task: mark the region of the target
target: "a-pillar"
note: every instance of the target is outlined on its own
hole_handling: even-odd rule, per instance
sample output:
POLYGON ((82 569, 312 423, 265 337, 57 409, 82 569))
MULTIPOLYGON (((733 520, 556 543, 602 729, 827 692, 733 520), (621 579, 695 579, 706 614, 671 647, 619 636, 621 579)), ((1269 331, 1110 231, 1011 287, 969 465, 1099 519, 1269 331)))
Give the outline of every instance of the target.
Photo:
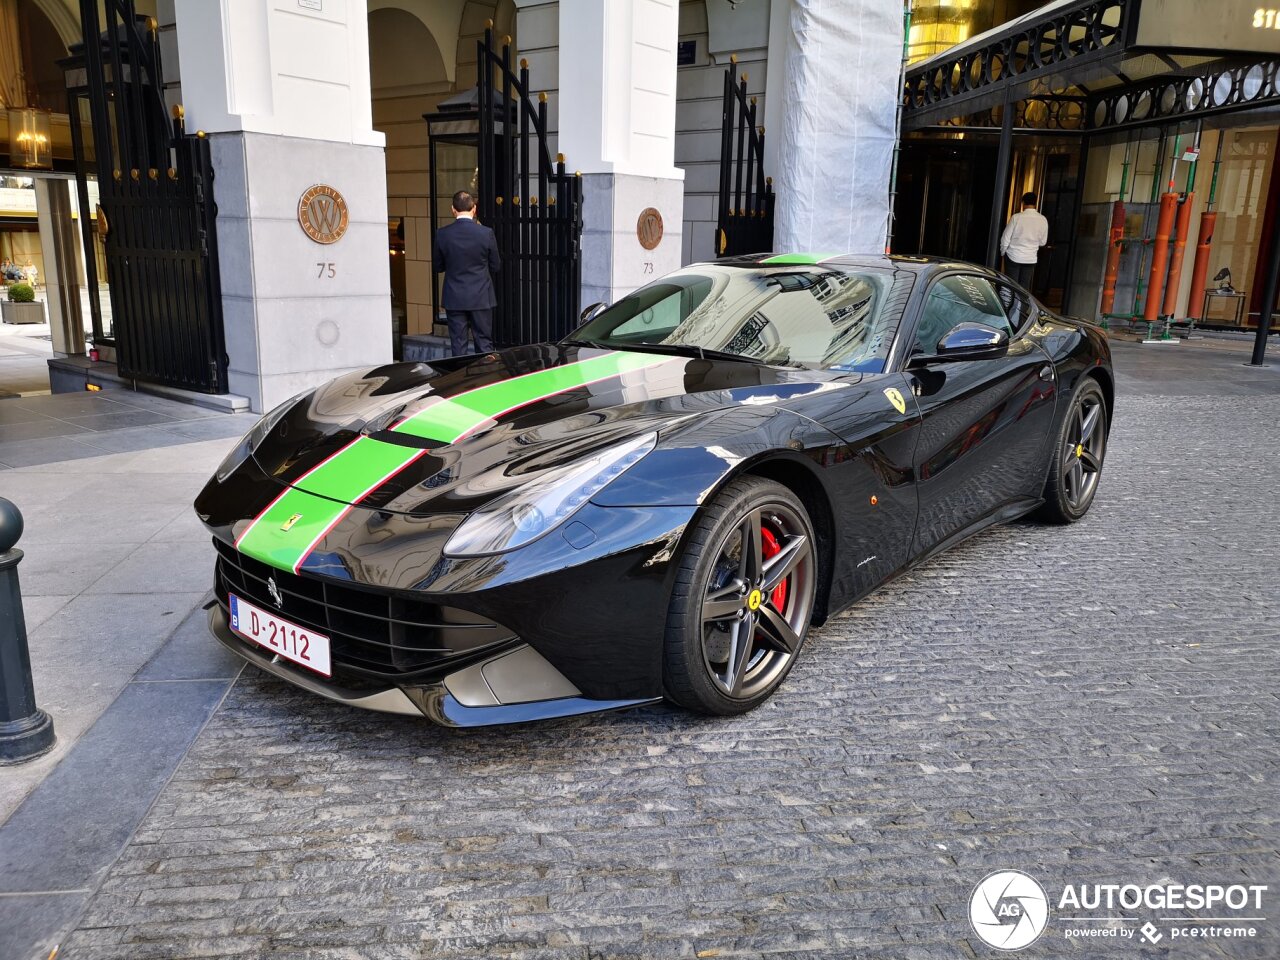
POLYGON ((584 182, 582 298, 584 306, 597 301, 609 302, 680 266, 683 223, 683 171, 674 165, 678 0, 559 0, 559 150, 565 154, 568 169, 580 171, 584 182))
POLYGON ((392 350, 384 136, 372 128, 367 16, 365 3, 237 0, 176 0, 180 79, 188 133, 202 129, 210 139, 218 210, 217 235, 230 391, 248 396, 255 411, 265 410, 310 386, 345 371, 389 362, 392 350), (300 199, 316 185, 330 188, 345 201, 345 212, 322 200, 312 207, 320 243, 303 230, 300 199))
POLYGON ((851 0, 839 4, 817 0, 773 0, 774 8, 771 31, 783 30, 783 36, 771 35, 767 108, 771 123, 780 112, 781 129, 771 126, 766 141, 777 193, 774 249, 780 251, 883 253, 889 208, 889 179, 896 133, 896 115, 904 30, 902 5, 879 0, 851 0), (775 64, 775 53, 785 51, 785 64, 775 64))

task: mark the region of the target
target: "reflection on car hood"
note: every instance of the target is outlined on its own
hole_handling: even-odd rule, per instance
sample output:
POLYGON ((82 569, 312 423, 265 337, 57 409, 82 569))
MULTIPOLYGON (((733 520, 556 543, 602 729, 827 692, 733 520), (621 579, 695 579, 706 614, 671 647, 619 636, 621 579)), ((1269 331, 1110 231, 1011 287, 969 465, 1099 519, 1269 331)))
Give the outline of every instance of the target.
POLYGON ((345 376, 323 386, 282 419, 257 449, 255 457, 262 469, 281 483, 333 500, 409 515, 467 511, 545 471, 632 436, 671 428, 732 405, 776 405, 834 379, 834 375, 741 362, 545 344, 513 348, 484 356, 427 363, 399 363, 345 376))

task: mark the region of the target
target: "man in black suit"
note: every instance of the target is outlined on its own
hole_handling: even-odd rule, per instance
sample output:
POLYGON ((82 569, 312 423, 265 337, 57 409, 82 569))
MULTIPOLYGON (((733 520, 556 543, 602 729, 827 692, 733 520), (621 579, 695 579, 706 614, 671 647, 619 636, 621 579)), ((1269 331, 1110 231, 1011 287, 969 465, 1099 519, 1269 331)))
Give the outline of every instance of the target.
POLYGON ((502 267, 493 230, 474 221, 475 201, 467 191, 458 191, 451 200, 455 222, 438 230, 433 245, 434 268, 445 274, 441 300, 447 316, 453 356, 466 354, 469 335, 473 333, 477 352, 486 353, 493 349, 492 338, 493 311, 496 301, 492 278, 502 267))

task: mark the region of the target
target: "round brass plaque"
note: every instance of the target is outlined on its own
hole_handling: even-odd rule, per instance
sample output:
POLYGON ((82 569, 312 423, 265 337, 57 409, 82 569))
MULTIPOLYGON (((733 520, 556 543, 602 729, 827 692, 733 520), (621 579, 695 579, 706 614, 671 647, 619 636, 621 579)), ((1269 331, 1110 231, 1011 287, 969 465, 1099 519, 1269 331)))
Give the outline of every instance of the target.
POLYGON ((642 247, 646 250, 654 250, 662 240, 664 227, 662 216, 656 208, 647 207, 640 213, 636 228, 637 236, 642 247))
POLYGON ((314 241, 321 244, 333 244, 344 235, 348 227, 349 217, 346 201, 337 190, 327 184, 316 184, 307 189, 300 197, 297 216, 301 229, 314 241))

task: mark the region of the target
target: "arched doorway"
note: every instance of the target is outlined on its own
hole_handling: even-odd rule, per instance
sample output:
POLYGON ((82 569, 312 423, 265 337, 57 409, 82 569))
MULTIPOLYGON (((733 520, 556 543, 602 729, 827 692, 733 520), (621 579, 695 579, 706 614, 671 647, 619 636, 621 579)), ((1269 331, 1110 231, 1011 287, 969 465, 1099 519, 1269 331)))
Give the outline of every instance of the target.
POLYGON ((452 88, 440 48, 427 26, 415 15, 401 8, 371 10, 369 21, 370 63, 374 126, 386 135, 389 253, 395 345, 405 333, 430 332, 430 290, 429 251, 418 237, 426 233, 427 201, 425 191, 425 137, 421 130, 421 111, 452 88))
POLYGON ((439 103, 476 84, 476 48, 487 21, 492 20, 500 33, 509 34, 514 31, 515 7, 512 0, 369 0, 369 36, 373 126, 386 135, 389 264, 397 357, 401 335, 443 333, 443 327, 436 329, 436 306, 433 302, 430 239, 430 184, 427 128, 422 116, 434 112, 439 103))
POLYGON ((0 301, 6 297, 3 286, 8 281, 24 280, 34 286, 35 310, 26 310, 26 319, 17 327, 4 326, 6 344, 24 356, 4 368, 0 397, 47 392, 49 384, 47 361, 56 352, 84 352, 86 332, 80 318, 90 317, 80 234, 73 219, 80 214, 69 178, 74 166, 63 76, 59 63, 79 34, 79 21, 70 0, 16 0, 0 9, 0 301), (33 145, 25 150, 18 145, 24 142, 33 145))

